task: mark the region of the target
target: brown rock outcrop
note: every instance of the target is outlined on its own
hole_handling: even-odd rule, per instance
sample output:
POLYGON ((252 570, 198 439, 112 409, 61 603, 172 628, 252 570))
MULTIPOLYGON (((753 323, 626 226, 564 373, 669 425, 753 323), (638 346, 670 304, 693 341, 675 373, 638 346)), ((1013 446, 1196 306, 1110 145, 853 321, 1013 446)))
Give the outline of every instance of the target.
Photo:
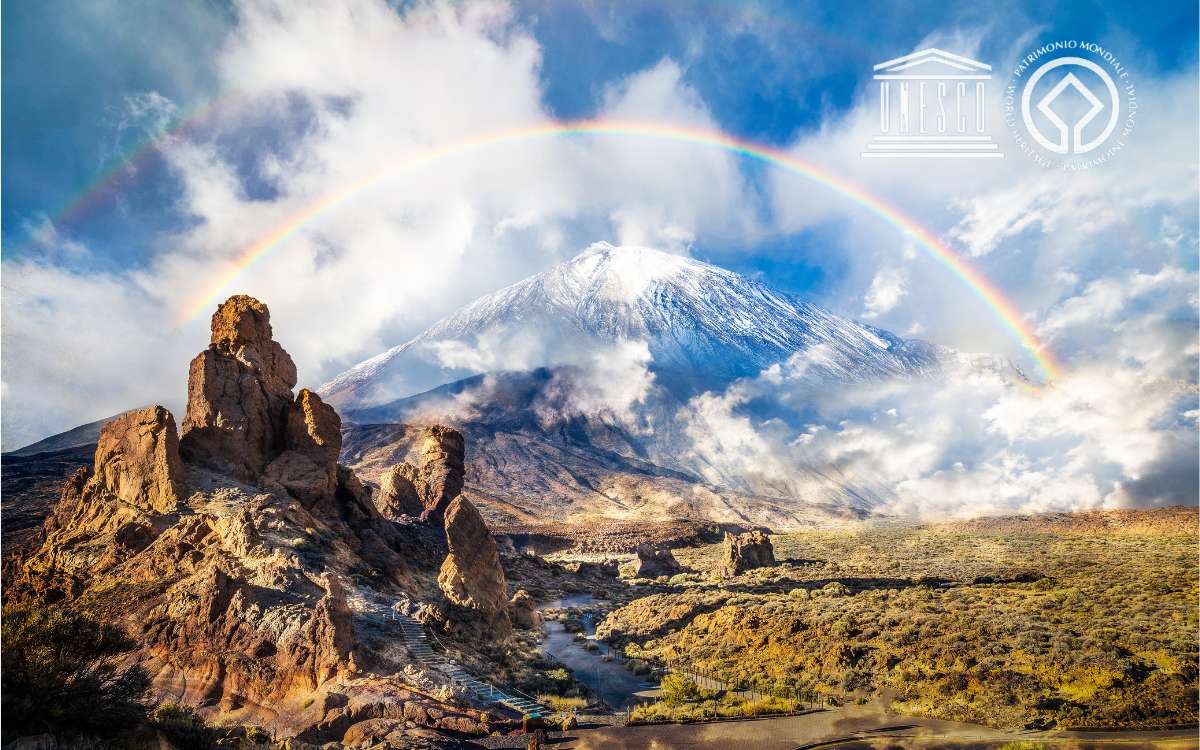
POLYGON ((404 515, 419 517, 425 509, 417 488, 418 472, 412 465, 405 462, 393 466, 384 473, 380 479, 380 489, 375 498, 376 506, 385 517, 394 518, 404 515))
POLYGON ((293 405, 292 388, 296 383, 296 368, 290 357, 272 337, 269 312, 264 304, 251 297, 238 294, 221 304, 213 315, 210 347, 193 358, 189 372, 187 412, 183 422, 180 446, 183 457, 191 462, 250 481, 263 474, 268 464, 285 449, 288 419, 293 405))
MULTIPOLYGON (((43 541, 4 583, 13 601, 86 601, 97 617, 126 629, 138 644, 137 658, 151 677, 156 699, 192 703, 207 715, 237 712, 238 721, 270 721, 282 732, 334 732, 334 740, 363 715, 328 716, 325 696, 347 695, 351 705, 372 684, 372 694, 397 695, 407 689, 386 646, 361 637, 360 613, 347 602, 441 601, 436 575, 443 560, 441 536, 418 526, 397 524, 380 516, 369 491, 350 469, 336 464, 342 441, 339 415, 310 390, 291 395, 297 374, 288 355, 272 340, 267 308, 250 297, 232 297, 214 314, 211 345, 193 361, 183 437, 177 438, 173 418, 162 406, 126 413, 102 429, 93 467, 73 473, 44 529, 43 541), (195 490, 184 497, 184 481, 195 490)), ((489 532, 472 508, 473 519, 455 514, 448 578, 462 605, 482 613, 464 619, 506 636, 509 628, 505 582, 489 532)), ((461 486, 461 440, 443 434, 429 451, 427 478, 432 492, 461 486)), ((414 720, 430 728, 451 717, 462 726, 479 724, 474 718, 442 711, 428 697, 414 706, 414 720)))
POLYGON ((673 575, 680 572, 681 568, 678 562, 674 557, 669 548, 661 548, 646 544, 640 544, 636 549, 637 558, 634 568, 635 577, 652 578, 664 575, 673 575))
POLYGON ((582 576, 589 577, 604 577, 617 578, 619 574, 619 565, 617 561, 613 560, 598 561, 600 562, 588 561, 581 561, 577 563, 568 563, 566 567, 582 576))
POLYGON ((464 458, 465 454, 464 439, 458 431, 442 425, 434 425, 426 430, 421 452, 420 466, 416 483, 423 506, 422 520, 439 521, 444 517, 449 505, 461 492, 464 482, 464 458))
POLYGON ((284 444, 285 450, 266 467, 264 475, 284 486, 290 493, 303 501, 311 502, 332 495, 337 487, 337 460, 341 445, 341 420, 335 410, 323 402, 317 394, 307 389, 302 389, 288 410, 284 444))
POLYGON ((179 452, 179 441, 173 416, 162 405, 126 412, 103 426, 99 437, 93 471, 96 482, 118 499, 147 511, 162 514, 174 513, 182 497, 185 473, 179 452))
POLYGON ((774 566, 776 562, 774 557, 772 544, 768 535, 761 531, 752 531, 736 535, 725 533, 721 560, 718 570, 718 575, 723 578, 732 578, 750 569, 774 566))
POLYGON ((495 541, 479 513, 467 499, 460 495, 451 502, 445 513, 445 527, 449 553, 442 564, 438 577, 438 584, 448 600, 457 605, 476 611, 489 631, 484 634, 499 642, 506 639, 512 630, 508 610, 507 584, 495 541))
POLYGON ((531 595, 526 590, 522 589, 515 592, 509 603, 510 617, 515 627, 534 630, 541 628, 543 621, 542 614, 537 610, 536 605, 531 595))

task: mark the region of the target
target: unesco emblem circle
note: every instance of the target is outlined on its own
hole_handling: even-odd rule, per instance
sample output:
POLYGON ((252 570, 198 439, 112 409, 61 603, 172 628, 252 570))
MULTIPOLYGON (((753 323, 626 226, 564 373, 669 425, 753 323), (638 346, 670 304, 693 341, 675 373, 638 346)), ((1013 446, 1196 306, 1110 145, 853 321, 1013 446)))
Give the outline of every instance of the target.
POLYGON ((1126 148, 1137 123, 1139 107, 1136 86, 1129 70, 1115 52, 1091 41, 1068 39, 1042 44, 1018 59, 1003 94, 1004 119, 1018 149, 1043 167, 1077 171, 1102 166, 1117 156, 1126 148))
POLYGON ((1055 59, 1043 65, 1029 78, 1022 94, 1022 118, 1030 134, 1042 147, 1059 154, 1073 153, 1080 154, 1094 150, 1109 138, 1118 124, 1120 111, 1120 98, 1115 82, 1100 66, 1089 60, 1074 56, 1055 59), (1100 98, 1071 73, 1042 100, 1038 106, 1059 128, 1058 141, 1054 142, 1047 138, 1034 120, 1031 110, 1031 99, 1040 80, 1050 71, 1064 66, 1078 66, 1093 72, 1104 84, 1107 102, 1100 98), (1050 104, 1068 86, 1073 86, 1093 103, 1092 109, 1070 127, 1053 113, 1050 104), (1107 124, 1100 134, 1088 140, 1083 140, 1083 130, 1102 109, 1107 109, 1109 114, 1107 124))

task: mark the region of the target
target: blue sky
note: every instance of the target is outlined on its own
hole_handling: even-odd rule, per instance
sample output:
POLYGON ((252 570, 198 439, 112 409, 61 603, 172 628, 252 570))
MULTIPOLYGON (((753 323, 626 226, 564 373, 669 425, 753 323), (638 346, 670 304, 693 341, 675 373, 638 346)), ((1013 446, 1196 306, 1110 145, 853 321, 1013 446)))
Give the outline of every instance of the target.
MULTIPOLYGON (((250 292, 266 300, 307 385, 316 386, 359 361, 403 341, 473 298, 564 260, 595 241, 646 245, 718 263, 897 333, 1033 365, 1008 329, 973 292, 893 226, 817 182, 719 150, 631 137, 548 139, 486 149, 401 173, 303 224, 226 287, 214 287, 237 257, 317 202, 389 161, 494 131, 577 118, 632 119, 734 135, 807 161, 904 212, 994 283, 1069 372, 1052 404, 970 389, 932 424, 981 424, 993 440, 953 446, 951 429, 909 465, 871 468, 916 491, 954 497, 946 472, 963 465, 964 485, 1005 487, 1031 481, 1092 503, 1124 503, 1163 476, 1194 468, 1196 392, 1197 10, 1195 3, 1030 2, 1010 3, 884 2, 865 11, 830 2, 383 2, 51 0, 7 5, 3 23, 3 442, 6 449, 152 400, 180 409, 188 357, 205 344, 204 315, 180 317, 197 296, 250 292), (1136 81, 1140 109, 1126 148, 1109 165, 1079 173, 1043 169, 1018 152, 1001 115, 1000 91, 1020 55, 1056 38, 1095 41, 1118 55, 1136 81), (878 125, 872 64, 932 45, 994 65, 988 125, 1007 157, 991 165, 859 158, 878 125)), ((890 404, 872 403, 842 415, 838 446, 858 435, 913 444, 890 404)))
MULTIPOLYGON (((1166 74, 1195 67, 1197 11, 1195 3, 1000 3, 895 2, 874 4, 871 13, 847 13, 839 2, 634 1, 613 3, 535 2, 514 6, 519 23, 533 34, 541 49, 540 81, 547 110, 560 119, 594 117, 604 88, 669 56, 684 68, 683 82, 700 94, 722 131, 775 146, 787 144, 851 107, 869 81, 870 65, 897 52, 913 49, 931 29, 940 25, 984 29, 977 54, 994 60, 1018 34, 1034 28, 1046 39, 1068 36, 1115 39, 1136 52, 1140 74, 1166 74)), ((7 7, 3 32, 3 163, 3 225, 8 255, 28 253, 29 228, 55 216, 171 119, 203 106, 223 89, 213 64, 219 49, 238 22, 237 6, 223 1, 179 3, 50 0, 7 7), (129 98, 156 91, 172 103, 173 112, 130 112, 129 98)), ((162 161, 151 154, 86 210, 58 229, 94 250, 87 263, 119 268, 146 261, 158 235, 188 221, 177 212, 178 188, 162 161)), ((767 272, 781 285, 804 292, 836 267, 817 274, 807 260, 784 263, 766 242, 762 264, 738 251, 740 269, 767 272)), ((261 148, 272 132, 242 133, 246 148, 261 148)), ((720 243, 697 249, 714 260, 724 259, 720 243)))

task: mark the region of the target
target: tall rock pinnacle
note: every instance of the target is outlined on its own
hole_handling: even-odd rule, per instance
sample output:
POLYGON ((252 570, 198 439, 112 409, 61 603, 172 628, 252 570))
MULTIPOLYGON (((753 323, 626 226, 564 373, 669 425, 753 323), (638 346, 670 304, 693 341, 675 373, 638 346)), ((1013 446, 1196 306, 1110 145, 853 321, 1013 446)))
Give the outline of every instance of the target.
POLYGON ((291 358, 272 337, 269 311, 264 304, 249 296, 236 295, 221 304, 212 317, 210 346, 191 361, 189 376, 187 410, 182 425, 180 446, 183 457, 190 461, 249 481, 263 474, 268 464, 285 449, 288 418, 293 402, 292 389, 297 382, 296 368, 291 358))
POLYGON ((506 577, 500 563, 498 549, 493 536, 475 507, 464 496, 458 495, 445 511, 445 528, 449 551, 439 571, 438 583, 446 598, 455 604, 475 611, 488 626, 487 635, 498 641, 504 641, 511 632, 506 577))

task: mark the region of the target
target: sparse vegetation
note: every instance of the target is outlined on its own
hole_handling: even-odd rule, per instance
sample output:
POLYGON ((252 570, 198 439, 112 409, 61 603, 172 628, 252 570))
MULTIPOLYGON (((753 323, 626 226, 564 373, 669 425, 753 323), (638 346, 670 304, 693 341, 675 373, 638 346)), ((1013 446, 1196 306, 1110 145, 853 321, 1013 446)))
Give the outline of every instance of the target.
POLYGON ((588 702, 585 698, 576 696, 566 696, 550 694, 542 694, 538 696, 538 701, 547 707, 557 712, 577 711, 587 706, 588 702))
MULTIPOLYGON (((663 662, 682 659, 725 680, 785 694, 814 691, 833 704, 866 700, 887 692, 895 711, 1008 727, 1147 727, 1195 722, 1197 717, 1197 536, 1189 529, 1174 533, 1006 533, 908 528, 858 528, 775 537, 777 557, 803 558, 805 563, 752 571, 729 584, 677 588, 637 599, 611 614, 599 630, 633 658, 663 662)), ((696 719, 718 710, 709 699, 661 704, 641 710, 642 718, 660 717, 671 705, 696 719)), ((698 571, 714 567, 718 546, 675 551, 683 564, 698 571)))
POLYGON ((674 674, 667 674, 661 682, 662 702, 672 705, 677 705, 705 700, 713 696, 712 692, 703 690, 694 682, 682 676, 674 674))
POLYGON ((702 691, 689 681, 683 679, 697 691, 693 700, 679 700, 678 693, 669 700, 666 695, 659 701, 634 708, 630 713, 630 722, 660 722, 664 721, 689 722, 709 720, 719 718, 738 718, 789 713, 799 710, 801 706, 796 701, 775 697, 753 700, 731 695, 720 696, 717 692, 702 691))
POLYGON ((172 745, 180 750, 205 750, 212 746, 219 733, 209 726, 195 711, 191 706, 169 703, 165 703, 156 707, 151 716, 152 724, 169 740, 172 745))
POLYGON ((3 640, 2 664, 3 742, 20 737, 43 733, 79 737, 112 737, 136 727, 146 719, 145 697, 149 679, 138 666, 121 666, 125 655, 136 646, 119 629, 99 622, 78 611, 59 606, 10 605, 3 608, 2 634, 3 640))

